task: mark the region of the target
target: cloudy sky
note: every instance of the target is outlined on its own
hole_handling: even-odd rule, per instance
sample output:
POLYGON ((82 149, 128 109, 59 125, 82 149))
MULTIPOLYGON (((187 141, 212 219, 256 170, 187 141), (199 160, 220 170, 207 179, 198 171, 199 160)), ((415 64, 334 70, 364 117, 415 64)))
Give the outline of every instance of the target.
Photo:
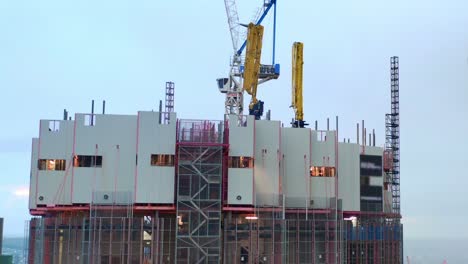
MULTIPOLYGON (((291 44, 295 41, 305 42, 305 119, 310 122, 317 120, 323 129, 327 117, 340 116, 340 138, 348 137, 355 141, 355 124, 365 118, 367 128, 376 128, 378 145, 384 143, 384 114, 389 111, 389 56, 400 56, 401 93, 402 203, 406 238, 445 238, 468 239, 468 229, 462 228, 466 222, 468 176, 464 168, 468 161, 466 150, 468 144, 468 1, 456 0, 369 1, 359 0, 309 1, 290 0, 278 2, 277 49, 276 58, 283 68, 280 79, 260 86, 258 96, 272 112, 272 117, 288 124, 293 115, 290 105, 291 44)), ((71 113, 90 112, 90 99, 107 100, 107 113, 134 114, 139 110, 157 109, 158 101, 163 98, 164 83, 170 80, 176 83, 176 110, 181 118, 223 119, 224 98, 217 90, 215 79, 227 75, 232 48, 223 1, 204 0, 196 1, 52 1, 0 0, 0 148, 1 186, 0 216, 6 217, 4 235, 23 235, 24 221, 28 218, 27 201, 31 138, 38 136, 38 119, 61 119, 64 107, 71 113)), ((262 1, 237 0, 241 22, 249 22, 262 1)), ((271 19, 267 17, 263 58, 268 63, 271 59, 271 19)))

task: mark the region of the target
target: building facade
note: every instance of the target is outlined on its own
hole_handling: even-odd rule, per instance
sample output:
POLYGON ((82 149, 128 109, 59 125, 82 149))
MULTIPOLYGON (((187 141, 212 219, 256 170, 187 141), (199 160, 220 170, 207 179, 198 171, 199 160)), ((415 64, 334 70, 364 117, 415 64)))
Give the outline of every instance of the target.
POLYGON ((284 127, 280 121, 254 120, 253 116, 230 116, 218 121, 177 119, 176 114, 140 111, 137 115, 76 114, 73 120, 40 120, 39 137, 32 140, 31 178, 29 208, 34 217, 29 223, 29 263, 402 263, 402 227, 400 223, 400 213, 393 210, 391 182, 387 179, 386 168, 390 166, 387 152, 364 139, 362 143, 338 142, 338 131, 284 127))

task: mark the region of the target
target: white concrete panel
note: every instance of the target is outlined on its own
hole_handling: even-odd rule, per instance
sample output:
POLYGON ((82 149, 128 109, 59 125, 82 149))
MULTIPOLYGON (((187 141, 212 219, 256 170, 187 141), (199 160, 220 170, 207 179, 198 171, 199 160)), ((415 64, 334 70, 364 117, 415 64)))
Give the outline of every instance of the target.
POLYGON ((230 143, 229 152, 229 156, 242 156, 253 157, 254 145, 254 116, 246 116, 246 124, 239 124, 239 118, 234 115, 229 115, 229 145, 230 143))
POLYGON ((254 173, 255 199, 255 204, 260 206, 267 205, 279 205, 279 189, 280 185, 279 170, 280 142, 280 121, 256 120, 255 123, 255 154, 254 173))
POLYGON ((331 167, 335 166, 335 137, 336 131, 319 131, 311 130, 311 162, 313 166, 327 166, 331 167))
POLYGON ((348 211, 360 211, 360 164, 359 166, 360 158, 360 146, 356 144, 350 143, 339 143, 338 155, 339 159, 338 168, 339 197, 342 201, 343 210, 348 211))
POLYGON ((29 198, 29 209, 34 209, 37 207, 36 204, 36 195, 37 181, 36 181, 38 169, 38 150, 39 138, 34 138, 32 139, 31 160, 30 181, 29 198))
POLYGON ((174 203, 175 170, 174 166, 166 167, 151 166, 151 154, 165 154, 174 155, 176 147, 176 114, 171 112, 169 124, 159 124, 159 112, 138 112, 138 158, 136 186, 136 203, 155 203, 162 204, 167 203, 171 204, 174 203))
POLYGON ((63 159, 66 163, 64 171, 59 171, 39 170, 37 176, 37 204, 48 205, 62 205, 71 204, 71 188, 73 149, 74 121, 68 120, 40 120, 40 130, 38 159, 63 159))
POLYGON ((311 190, 310 189, 310 140, 311 130, 307 128, 281 128, 281 144, 282 160, 281 164, 282 178, 282 191, 285 196, 285 203, 287 207, 304 207, 309 203, 311 190))
POLYGON ((311 207, 316 208, 330 208, 330 199, 335 197, 335 177, 311 177, 311 181, 310 185, 311 191, 311 200, 313 200, 311 207))
POLYGON ((73 174, 73 203, 91 203, 92 191, 101 192, 133 192, 134 188, 136 160, 136 125, 137 117, 124 115, 95 115, 95 123, 93 127, 84 125, 85 115, 81 114, 76 114, 75 151, 76 155, 102 155, 102 168, 93 168, 74 167, 73 174))
POLYGON ((253 205, 253 169, 245 168, 228 168, 228 204, 235 205, 253 205))
POLYGON ((72 158, 73 146, 74 121, 70 120, 40 120, 40 148, 39 159, 67 159, 68 162, 72 158), (54 131, 49 130, 49 122, 56 122, 58 130, 54 131))

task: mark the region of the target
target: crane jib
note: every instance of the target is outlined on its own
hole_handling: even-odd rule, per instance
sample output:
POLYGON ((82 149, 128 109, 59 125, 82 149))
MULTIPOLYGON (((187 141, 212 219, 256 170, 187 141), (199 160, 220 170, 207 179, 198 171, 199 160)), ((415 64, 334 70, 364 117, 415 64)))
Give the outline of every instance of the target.
MULTIPOLYGON (((262 15, 256 23, 256 25, 260 25, 261 24, 263 20, 266 16, 273 5, 276 5, 276 0, 271 0, 269 4, 267 6, 265 10, 262 15)), ((237 52, 237 55, 240 56, 245 48, 247 43, 247 39, 246 41, 245 39, 242 45, 237 52)))

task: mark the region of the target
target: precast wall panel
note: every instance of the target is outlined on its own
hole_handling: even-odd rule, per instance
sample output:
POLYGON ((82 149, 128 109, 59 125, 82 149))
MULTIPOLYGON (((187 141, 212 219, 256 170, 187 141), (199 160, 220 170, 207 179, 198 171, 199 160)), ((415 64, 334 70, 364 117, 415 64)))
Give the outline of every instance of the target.
POLYGON ((38 168, 38 154, 39 138, 34 138, 32 139, 31 160, 30 179, 29 200, 29 209, 35 209, 37 206, 36 199, 36 192, 37 184, 36 180, 38 168))
POLYGON ((38 149, 38 156, 35 164, 31 165, 37 167, 37 186, 36 203, 42 205, 71 204, 71 170, 73 159, 73 134, 74 122, 67 120, 40 120, 40 127, 38 149), (55 163, 60 162, 57 160, 63 160, 65 168, 55 168, 55 163), (43 162, 39 170, 39 159, 43 162))
POLYGON ((242 156, 253 157, 254 153, 254 143, 255 123, 256 123, 253 116, 246 116, 242 119, 235 115, 229 115, 229 145, 230 143, 229 152, 229 156, 242 156))
MULTIPOLYGON (((253 116, 245 116, 241 117, 234 115, 229 115, 229 157, 254 157, 254 145, 255 121, 253 116)), ((228 170, 228 182, 227 187, 228 191, 227 200, 228 204, 237 205, 253 205, 253 180, 254 168, 230 168, 228 170)))
POLYGON ((335 167, 335 151, 336 143, 335 139, 336 131, 323 131, 311 130, 311 166, 324 166, 335 167))
POLYGON ((156 203, 160 204, 169 203, 174 203, 175 169, 174 164, 171 165, 157 166, 151 164, 151 155, 170 155, 174 158, 176 146, 176 113, 170 113, 169 119, 169 123, 165 124, 163 120, 164 116, 158 112, 138 112, 138 119, 137 156, 138 162, 136 176, 136 203, 156 203))
POLYGON ((333 207, 336 205, 331 204, 331 198, 335 198, 335 177, 311 177, 310 183, 311 201, 310 207, 316 209, 320 209, 333 207))
POLYGON ((80 167, 73 167, 73 197, 72 199, 73 203, 89 203, 94 199, 99 199, 104 197, 93 197, 91 193, 96 192, 108 197, 113 193, 132 193, 134 190, 134 179, 136 163, 136 127, 137 117, 124 115, 95 115, 91 124, 88 122, 91 115, 76 114, 75 119, 75 155, 102 156, 102 166, 80 167))
POLYGON ((255 204, 258 206, 275 206, 280 204, 279 190, 280 188, 279 168, 280 146, 280 121, 259 120, 255 120, 255 154, 254 177, 255 199, 255 204))
MULTIPOLYGON (((335 158, 336 160, 336 131, 325 131, 311 130, 311 142, 310 146, 311 156, 311 166, 324 167, 331 167, 336 168, 335 158)), ((335 197, 335 182, 336 176, 330 177, 311 177, 310 183, 311 203, 311 208, 329 208, 331 199, 335 197)))
POLYGON ((311 130, 307 128, 281 128, 281 150, 282 154, 281 158, 282 187, 283 194, 285 195, 285 207, 299 207, 301 208, 310 207, 310 198, 312 194, 310 188, 311 184, 310 169, 310 140, 311 130))
POLYGON ((339 188, 339 197, 342 201, 343 211, 360 211, 360 170, 359 166, 360 154, 360 148, 361 148, 358 144, 346 143, 339 143, 339 149, 338 153, 339 161, 338 171, 339 183, 338 190, 339 188))
POLYGON ((228 171, 228 204, 235 205, 253 205, 253 169, 235 168, 229 168, 228 171))

